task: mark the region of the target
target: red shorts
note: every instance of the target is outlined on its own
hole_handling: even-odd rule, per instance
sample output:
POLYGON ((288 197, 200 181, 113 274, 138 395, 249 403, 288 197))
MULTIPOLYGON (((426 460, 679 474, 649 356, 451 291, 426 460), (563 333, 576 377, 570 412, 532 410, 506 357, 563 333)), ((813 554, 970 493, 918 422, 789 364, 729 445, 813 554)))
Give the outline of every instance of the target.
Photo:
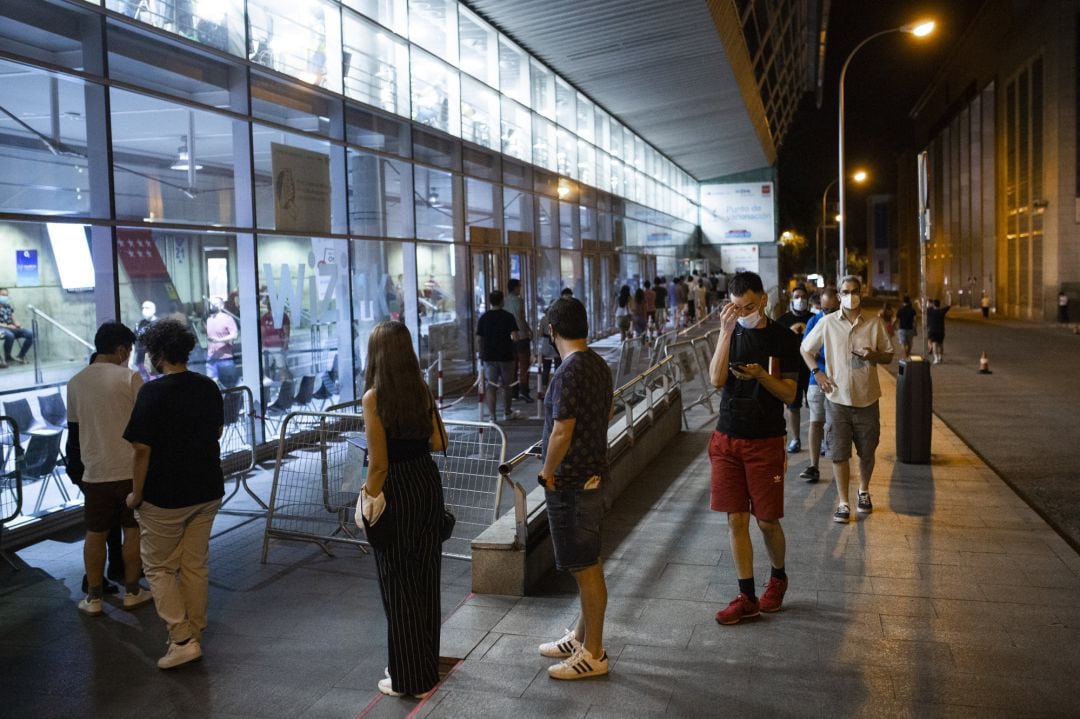
POLYGON ((711 510, 729 513, 750 512, 759 520, 774 521, 783 518, 784 487, 787 459, 783 436, 760 439, 739 439, 714 431, 710 440, 708 451, 711 463, 711 510))

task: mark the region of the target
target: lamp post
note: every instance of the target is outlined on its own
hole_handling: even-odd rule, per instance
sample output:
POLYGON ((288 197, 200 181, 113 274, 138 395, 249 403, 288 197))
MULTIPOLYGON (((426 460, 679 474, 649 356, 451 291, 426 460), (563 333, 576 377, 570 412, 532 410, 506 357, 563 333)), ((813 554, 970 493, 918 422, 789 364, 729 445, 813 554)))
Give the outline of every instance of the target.
MULTIPOLYGON (((837 184, 838 179, 833 179, 825 188, 823 192, 821 204, 821 242, 824 244, 827 232, 826 203, 828 192, 837 184)), ((859 170, 852 174, 851 179, 859 184, 864 183, 868 176, 865 170, 859 170)), ((816 248, 817 250, 816 265, 818 274, 823 274, 821 265, 820 252, 820 248, 816 248)), ((838 224, 842 233, 842 222, 838 220, 838 224)), ((842 275, 837 275, 838 282, 842 275)), ((841 238, 841 246, 843 246, 843 241, 841 238)), ((842 210, 839 216, 842 217, 842 210)))
POLYGON ((839 119, 838 158, 839 170, 837 178, 839 185, 839 214, 842 218, 839 223, 839 239, 838 280, 846 274, 846 254, 845 231, 846 219, 845 186, 843 180, 845 173, 844 144, 845 80, 849 65, 856 54, 867 44, 874 39, 894 33, 904 33, 923 38, 933 32, 936 24, 932 21, 925 21, 905 25, 875 33, 861 41, 848 55, 842 67, 839 84, 839 119))

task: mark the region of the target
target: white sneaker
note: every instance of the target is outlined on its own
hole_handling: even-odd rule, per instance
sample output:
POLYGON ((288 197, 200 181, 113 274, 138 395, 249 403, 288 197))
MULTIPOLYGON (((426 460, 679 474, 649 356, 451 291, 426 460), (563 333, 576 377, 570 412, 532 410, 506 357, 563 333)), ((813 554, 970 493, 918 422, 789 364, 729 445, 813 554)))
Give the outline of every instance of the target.
POLYGON ((193 639, 184 644, 169 643, 167 653, 161 658, 157 662, 159 669, 172 669, 197 660, 202 658, 201 644, 197 641, 193 639))
POLYGON ((567 630, 567 632, 561 639, 539 645, 539 653, 543 656, 551 658, 563 658, 568 657, 575 653, 582 645, 576 638, 575 630, 567 630))
POLYGON ((89 616, 99 616, 103 613, 102 602, 101 598, 96 598, 92 599, 88 596, 78 603, 78 610, 89 616))
MULTIPOLYGON (((381 693, 393 697, 401 697, 406 695, 402 692, 398 692, 393 689, 391 678, 387 675, 384 679, 380 680, 378 684, 378 688, 381 693)), ((431 693, 431 689, 430 691, 419 694, 413 695, 413 698, 420 699, 426 699, 431 693)))
POLYGON ((584 646, 580 646, 574 654, 560 662, 547 668, 550 678, 564 680, 572 680, 604 675, 609 673, 609 664, 606 652, 602 651, 601 658, 595 658, 584 646))
POLYGON ((513 410, 503 416, 503 421, 511 421, 520 419, 524 416, 519 410, 513 410))
POLYGON ((144 604, 153 600, 153 595, 151 590, 140 587, 139 591, 135 593, 125 593, 122 601, 124 609, 132 610, 144 604))

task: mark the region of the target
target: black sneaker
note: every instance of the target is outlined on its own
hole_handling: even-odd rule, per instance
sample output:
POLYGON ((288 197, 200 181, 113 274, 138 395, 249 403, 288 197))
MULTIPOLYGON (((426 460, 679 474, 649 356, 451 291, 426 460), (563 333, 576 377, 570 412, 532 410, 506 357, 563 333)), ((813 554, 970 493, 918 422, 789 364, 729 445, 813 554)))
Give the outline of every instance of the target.
POLYGON ((834 522, 841 523, 847 523, 850 519, 850 509, 848 504, 842 504, 837 507, 833 517, 834 522))
POLYGON ((857 500, 857 511, 860 513, 867 514, 872 513, 873 507, 870 496, 868 492, 859 492, 857 500))
POLYGON ((820 479, 820 472, 818 467, 810 465, 798 475, 808 483, 817 483, 820 479))

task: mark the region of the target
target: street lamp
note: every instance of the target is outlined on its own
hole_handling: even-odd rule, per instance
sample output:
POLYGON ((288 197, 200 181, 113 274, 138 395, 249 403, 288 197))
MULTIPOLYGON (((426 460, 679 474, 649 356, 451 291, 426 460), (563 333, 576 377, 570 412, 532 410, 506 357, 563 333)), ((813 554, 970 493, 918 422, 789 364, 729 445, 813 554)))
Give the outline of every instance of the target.
MULTIPOLYGON (((826 212, 826 204, 828 192, 837 184, 838 180, 834 178, 826 187, 822 195, 821 210, 821 224, 820 239, 823 244, 825 239, 827 225, 826 212)), ((868 173, 864 170, 860 169, 852 174, 851 179, 858 184, 863 184, 868 178, 868 173)), ((816 243, 816 269, 819 274, 823 274, 821 263, 821 253, 820 248, 816 243)), ((836 216, 837 223, 840 224, 841 213, 836 216)), ((842 275, 837 277, 838 281, 842 275)))
MULTIPOLYGON (((867 44, 874 39, 894 33, 903 33, 910 34, 916 37, 926 37, 935 30, 935 21, 921 21, 874 33, 861 41, 848 55, 842 67, 839 84, 839 117, 838 158, 839 170, 838 174, 839 186, 839 213, 842 217, 846 217, 845 184, 842 179, 845 175, 844 144, 845 80, 848 67, 855 55, 867 44)), ((841 221, 839 231, 838 280, 846 274, 846 262, 845 223, 841 221)))

